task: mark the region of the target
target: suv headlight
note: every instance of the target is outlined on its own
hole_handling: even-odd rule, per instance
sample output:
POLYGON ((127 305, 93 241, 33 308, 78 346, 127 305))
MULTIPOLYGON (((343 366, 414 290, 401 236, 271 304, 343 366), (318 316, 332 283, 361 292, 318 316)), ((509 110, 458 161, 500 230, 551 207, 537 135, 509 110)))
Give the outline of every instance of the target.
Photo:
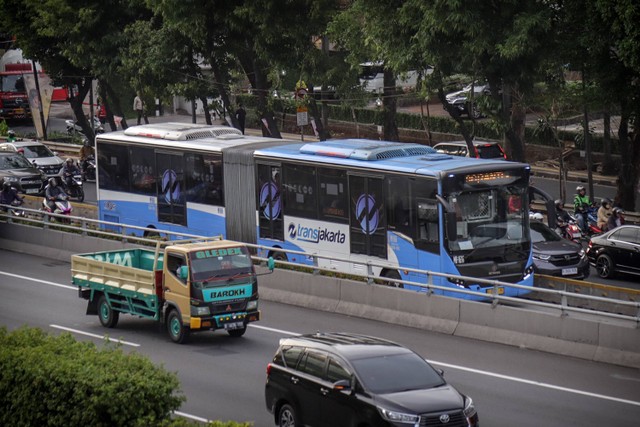
POLYGON ((258 306, 258 300, 252 300, 247 303, 247 308, 246 306, 247 311, 249 311, 256 310, 258 306))
POLYGON ((8 176, 4 178, 6 181, 11 182, 18 182, 19 180, 19 178, 12 176, 8 176))
POLYGON ((474 405, 473 400, 469 397, 465 397, 465 406, 463 410, 463 413, 466 418, 470 418, 476 415, 477 411, 474 405))
POLYGON ((580 249, 579 253, 579 257, 581 258, 585 256, 586 253, 584 249, 580 249))
POLYGON ((549 255, 538 253, 533 253, 533 258, 536 259, 543 260, 547 260, 551 258, 551 256, 549 255))
POLYGON ((387 421, 398 423, 418 424, 420 420, 420 416, 412 414, 407 414, 389 410, 379 406, 377 408, 382 417, 387 421))

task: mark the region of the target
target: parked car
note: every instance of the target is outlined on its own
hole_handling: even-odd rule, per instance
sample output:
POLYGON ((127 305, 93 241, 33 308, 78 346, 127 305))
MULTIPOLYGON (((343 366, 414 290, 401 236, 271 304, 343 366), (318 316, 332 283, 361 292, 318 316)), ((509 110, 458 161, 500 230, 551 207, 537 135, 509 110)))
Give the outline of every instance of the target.
POLYGON ((14 151, 4 150, 0 149, 0 183, 9 182, 18 192, 35 195, 43 193, 46 176, 22 155, 14 151))
POLYGON ((533 253, 534 269, 535 273, 556 276, 580 279, 585 279, 589 277, 590 273, 590 267, 589 262, 584 250, 580 244, 561 237, 552 229, 545 224, 539 221, 534 220, 530 222, 530 231, 533 248, 533 253))
POLYGON ((436 369, 415 352, 396 343, 375 337, 346 333, 317 333, 281 339, 279 347, 272 361, 267 368, 265 395, 267 408, 274 416, 275 424, 280 427, 309 426, 420 426, 443 425, 450 427, 478 427, 478 414, 471 398, 460 393, 444 380, 441 371, 436 369))
MULTIPOLYGON (((506 160, 507 158, 506 154, 499 143, 490 141, 474 141, 473 143, 478 153, 478 158, 493 159, 502 159, 506 160)), ((436 144, 433 148, 439 152, 457 156, 470 157, 467 146, 466 141, 450 141, 436 144)))
POLYGON ((461 90, 449 93, 445 97, 447 102, 457 108, 461 114, 465 114, 474 118, 481 118, 482 114, 475 103, 472 106, 469 98, 472 91, 473 91, 473 98, 475 99, 481 96, 490 94, 490 90, 488 84, 482 84, 478 82, 474 84, 469 84, 461 90))
POLYGON ((22 141, 17 141, 0 144, 0 148, 4 148, 12 151, 21 152, 29 161, 33 163, 47 175, 48 177, 57 176, 64 164, 64 160, 59 157, 45 145, 37 141, 31 140, 20 140, 22 141))
POLYGON ((587 254, 590 264, 594 266, 599 276, 603 278, 610 278, 619 273, 625 273, 633 275, 640 276, 640 226, 628 225, 622 225, 610 231, 600 235, 592 237, 588 245, 587 254))

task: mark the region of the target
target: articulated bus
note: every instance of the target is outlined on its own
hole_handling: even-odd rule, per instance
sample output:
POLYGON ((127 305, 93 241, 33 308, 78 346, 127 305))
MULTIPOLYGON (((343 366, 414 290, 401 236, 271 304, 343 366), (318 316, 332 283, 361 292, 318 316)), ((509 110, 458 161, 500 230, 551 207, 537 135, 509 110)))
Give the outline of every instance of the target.
MULTIPOLYGON (((533 272, 528 212, 530 166, 520 163, 460 157, 442 154, 424 145, 357 139, 349 139, 307 143, 249 136, 229 127, 171 123, 130 127, 126 131, 100 134, 95 142, 98 164, 98 203, 100 219, 123 224, 202 235, 223 234, 226 238, 278 249, 303 251, 308 256, 290 256, 288 261, 311 265, 314 255, 331 256, 332 260, 319 259, 319 265, 346 273, 367 273, 367 260, 384 266, 372 268, 378 278, 425 283, 426 277, 407 269, 418 269, 533 286, 533 272)), ((458 280, 433 277, 433 284, 455 288, 459 287, 490 293, 493 287, 458 280)), ((525 292, 512 288, 500 288, 502 294, 516 296, 525 292)), ((279 251, 265 251, 261 255, 278 257, 279 251)))

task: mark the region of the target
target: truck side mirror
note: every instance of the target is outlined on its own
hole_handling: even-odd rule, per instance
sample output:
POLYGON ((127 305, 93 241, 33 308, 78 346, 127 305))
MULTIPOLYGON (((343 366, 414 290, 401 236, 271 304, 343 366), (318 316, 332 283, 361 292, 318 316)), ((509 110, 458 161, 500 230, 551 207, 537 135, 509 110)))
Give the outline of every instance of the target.
POLYGON ((188 277, 188 266, 184 265, 180 267, 179 272, 179 278, 184 281, 186 281, 188 277))
POLYGON ((272 273, 275 267, 275 262, 273 258, 274 257, 269 257, 267 261, 267 266, 272 273))

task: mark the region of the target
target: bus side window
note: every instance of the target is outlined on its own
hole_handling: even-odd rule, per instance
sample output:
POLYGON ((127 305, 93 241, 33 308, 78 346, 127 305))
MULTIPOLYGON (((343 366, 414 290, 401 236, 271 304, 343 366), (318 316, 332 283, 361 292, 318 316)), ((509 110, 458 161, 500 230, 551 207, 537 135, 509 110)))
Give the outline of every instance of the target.
POLYGON ((411 238, 415 238, 415 224, 411 208, 411 198, 409 180, 405 177, 388 176, 386 180, 387 189, 386 193, 387 197, 387 210, 388 226, 389 230, 394 230, 411 238))

